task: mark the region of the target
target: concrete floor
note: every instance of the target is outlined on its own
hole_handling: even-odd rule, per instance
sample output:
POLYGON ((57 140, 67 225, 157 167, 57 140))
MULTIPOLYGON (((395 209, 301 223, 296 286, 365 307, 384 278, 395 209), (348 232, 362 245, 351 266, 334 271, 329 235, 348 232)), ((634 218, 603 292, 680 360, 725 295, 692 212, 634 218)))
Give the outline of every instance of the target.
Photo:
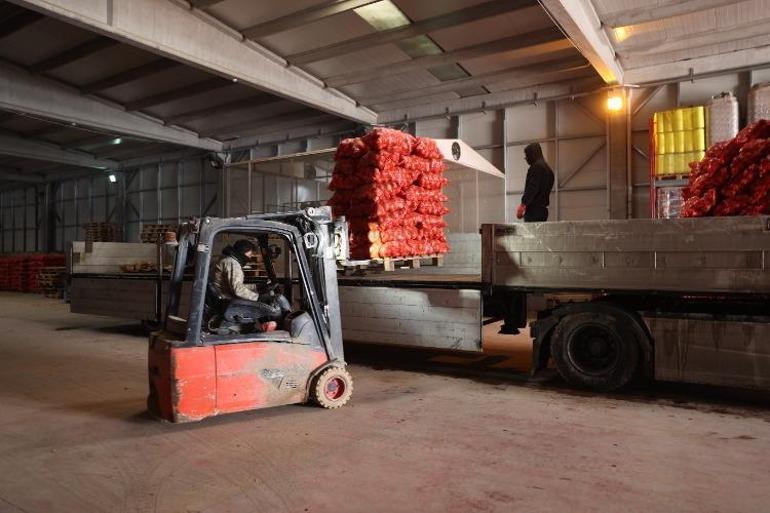
POLYGON ((770 406, 765 397, 693 387, 659 386, 646 390, 601 397, 572 391, 555 379, 535 385, 501 370, 453 370, 421 363, 417 352, 392 352, 384 363, 362 349, 349 350, 356 387, 353 403, 338 411, 328 411, 306 406, 289 406, 210 419, 197 424, 173 425, 157 422, 145 416, 145 338, 133 327, 108 319, 69 314, 61 303, 29 295, 0 294, 0 314, 4 334, 0 338, 0 512, 163 512, 513 512, 616 511, 633 512, 757 512, 770 510, 770 406))

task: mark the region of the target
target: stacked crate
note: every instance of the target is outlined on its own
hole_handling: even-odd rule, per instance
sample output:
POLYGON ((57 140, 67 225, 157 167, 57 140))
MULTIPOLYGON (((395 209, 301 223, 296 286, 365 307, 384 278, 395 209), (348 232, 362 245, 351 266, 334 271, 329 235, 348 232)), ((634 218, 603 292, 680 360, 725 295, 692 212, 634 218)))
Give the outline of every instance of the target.
POLYGON ((708 119, 706 106, 695 106, 654 113, 650 121, 650 198, 653 215, 658 218, 677 218, 682 204, 682 189, 690 172, 690 162, 700 161, 704 156, 708 141, 707 127, 708 119))
POLYGON ((13 291, 22 291, 23 283, 24 282, 23 278, 24 274, 23 269, 24 257, 20 255, 13 255, 9 260, 7 279, 7 286, 6 290, 13 291))
POLYGON ((93 242, 120 242, 122 238, 122 230, 118 225, 111 223, 103 223, 88 223, 83 226, 86 233, 86 241, 93 242))
POLYGON ((652 155, 655 155, 653 171, 655 177, 680 176, 685 176, 689 174, 689 163, 701 160, 705 153, 706 145, 705 112, 704 106, 696 106, 654 113, 652 123, 652 155))
POLYGON ((62 266, 42 266, 38 272, 37 280, 39 292, 50 298, 58 298, 62 297, 62 292, 64 287, 66 271, 66 267, 62 266))
POLYGON ((37 292, 39 289, 39 274, 42 268, 54 266, 63 268, 65 264, 65 259, 63 254, 46 254, 36 253, 34 254, 23 254, 4 257, 0 259, 0 272, 2 272, 2 277, 0 280, 0 290, 23 292, 37 292))
POLYGON ((179 226, 171 224, 143 224, 140 236, 141 243, 156 243, 159 241, 165 241, 167 232, 176 232, 179 226))
POLYGON ((12 255, 6 255, 1 257, 0 258, 0 291, 5 291, 10 290, 10 281, 11 261, 12 255))

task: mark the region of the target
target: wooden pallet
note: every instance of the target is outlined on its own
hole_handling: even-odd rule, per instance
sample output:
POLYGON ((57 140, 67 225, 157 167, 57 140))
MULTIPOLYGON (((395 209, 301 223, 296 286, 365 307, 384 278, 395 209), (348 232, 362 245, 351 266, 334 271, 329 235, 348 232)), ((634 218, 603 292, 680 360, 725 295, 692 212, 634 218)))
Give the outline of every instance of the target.
POLYGON ((688 180, 689 178, 689 174, 667 174, 665 175, 661 175, 655 176, 655 180, 660 181, 673 180, 671 181, 678 180, 688 180))
POLYGON ((58 298, 62 297, 65 280, 66 271, 66 267, 56 266, 46 266, 38 268, 37 277, 36 289, 46 297, 53 298, 58 298))
POLYGON ((86 241, 93 242, 119 242, 122 238, 122 230, 118 225, 111 223, 88 223, 82 226, 84 227, 86 234, 86 241))
POLYGON ((144 224, 140 236, 141 243, 156 243, 165 239, 166 232, 177 232, 179 226, 171 224, 144 224))
POLYGON ((344 272, 351 270, 355 273, 370 270, 383 270, 388 273, 397 269, 418 269, 423 266, 428 266, 443 267, 444 261, 444 255, 424 255, 422 256, 395 258, 386 258, 366 260, 349 261, 342 266, 339 270, 344 272))

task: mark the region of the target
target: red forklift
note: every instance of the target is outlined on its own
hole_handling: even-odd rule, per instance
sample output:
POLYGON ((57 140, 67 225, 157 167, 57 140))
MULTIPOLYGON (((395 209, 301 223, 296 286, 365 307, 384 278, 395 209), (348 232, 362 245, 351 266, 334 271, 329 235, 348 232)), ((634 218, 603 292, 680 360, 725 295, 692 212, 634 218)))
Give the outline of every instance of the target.
POLYGON ((180 227, 175 262, 169 281, 166 309, 161 329, 150 336, 148 361, 149 381, 148 409, 157 417, 172 422, 196 421, 215 415, 281 405, 311 402, 326 408, 339 408, 349 401, 353 390, 352 378, 346 369, 343 351, 338 292, 334 225, 330 208, 323 207, 288 213, 257 215, 228 219, 204 218, 185 223, 180 227), (228 237, 249 238, 259 247, 266 276, 256 279, 269 288, 281 284, 293 308, 276 331, 262 332, 258 319, 252 319, 219 295, 209 284, 210 268, 218 246, 228 237), (283 253, 283 264, 278 258, 283 253))

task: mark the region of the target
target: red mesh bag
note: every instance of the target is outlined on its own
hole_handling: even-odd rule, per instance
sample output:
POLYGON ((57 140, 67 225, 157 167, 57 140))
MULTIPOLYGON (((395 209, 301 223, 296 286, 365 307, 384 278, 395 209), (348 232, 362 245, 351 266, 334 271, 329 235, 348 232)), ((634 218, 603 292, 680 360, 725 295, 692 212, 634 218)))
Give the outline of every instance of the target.
POLYGON ((444 220, 442 216, 420 214, 415 215, 415 222, 418 228, 426 227, 430 227, 445 228, 447 225, 446 221, 444 220))
POLYGON ((737 145, 742 147, 751 141, 770 138, 770 121, 765 119, 761 119, 743 128, 737 135, 734 140, 737 145))
POLYGON ((684 188, 682 197, 685 201, 681 213, 682 217, 690 217, 710 215, 726 216, 735 215, 760 215, 767 211, 768 195, 770 184, 764 177, 770 177, 770 120, 760 120, 744 128, 734 139, 714 144, 707 150, 705 158, 701 161, 690 165, 692 171, 689 180, 688 186, 684 188))
POLYGON ((442 204, 437 202, 429 202, 425 203, 421 203, 417 208, 417 211, 422 214, 426 214, 434 216, 442 216, 448 213, 449 209, 442 204))
POLYGON ((418 174, 427 173, 431 173, 431 166, 432 162, 431 160, 416 156, 405 156, 401 158, 400 165, 403 167, 414 171, 418 174))
POLYGON ((385 170, 385 172, 389 172, 400 164, 401 158, 399 154, 384 152, 369 151, 359 159, 357 165, 359 171, 365 168, 377 168, 385 170))
POLYGON ((359 139, 345 139, 338 148, 335 157, 337 161, 329 187, 334 193, 328 204, 333 208, 335 215, 345 215, 349 222, 351 256, 356 259, 405 257, 444 253, 448 250, 445 232, 446 222, 443 217, 449 211, 444 204, 448 200, 441 190, 448 181, 443 175, 445 165, 441 154, 433 140, 415 137, 392 129, 377 128, 359 139))
POLYGON ((681 210, 682 217, 701 217, 710 213, 716 205, 717 199, 717 194, 716 189, 710 189, 702 196, 693 196, 684 203, 681 210))
POLYGON ((716 216, 726 216, 743 215, 751 208, 749 196, 737 196, 732 198, 725 198, 715 206, 713 213, 716 216))
POLYGON ((424 174, 419 176, 416 183, 421 187, 425 189, 434 190, 440 189, 444 187, 448 182, 447 178, 442 175, 424 174))
POLYGON ((415 138, 409 134, 396 130, 385 128, 375 128, 362 137, 363 141, 369 149, 385 152, 397 153, 403 155, 409 155, 412 151, 413 142, 415 138))
POLYGON ((367 152, 368 150, 367 146, 361 138, 349 138, 341 141, 337 148, 334 158, 338 160, 346 158, 358 158, 367 152))
POLYGON ((401 187, 393 183, 381 183, 377 184, 369 184, 359 187, 352 191, 352 195, 353 201, 366 201, 378 203, 388 203, 401 191, 401 187))
POLYGON ((414 154, 420 157, 428 159, 442 159, 443 157, 434 140, 422 137, 417 137, 413 149, 414 154))

